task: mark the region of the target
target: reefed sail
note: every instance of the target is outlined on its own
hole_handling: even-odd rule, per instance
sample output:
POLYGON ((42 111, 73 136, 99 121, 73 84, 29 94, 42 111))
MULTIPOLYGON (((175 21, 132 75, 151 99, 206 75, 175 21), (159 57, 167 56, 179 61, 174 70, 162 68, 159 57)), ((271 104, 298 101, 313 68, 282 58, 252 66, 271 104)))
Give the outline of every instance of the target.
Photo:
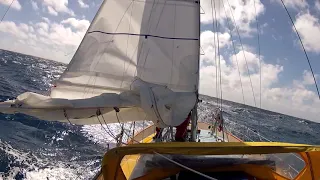
POLYGON ((101 113, 108 123, 120 121, 124 122, 148 119, 160 123, 160 126, 180 124, 185 118, 196 102, 196 93, 198 88, 199 34, 199 2, 188 0, 141 0, 137 1, 125 0, 109 0, 103 2, 84 38, 66 70, 62 75, 51 92, 50 97, 29 93, 22 95, 15 101, 10 101, 0 106, 1 112, 21 112, 47 120, 58 120, 66 122, 68 118, 74 124, 91 124, 100 122, 94 116, 101 113), (121 119, 117 119, 114 107, 120 108, 121 119))

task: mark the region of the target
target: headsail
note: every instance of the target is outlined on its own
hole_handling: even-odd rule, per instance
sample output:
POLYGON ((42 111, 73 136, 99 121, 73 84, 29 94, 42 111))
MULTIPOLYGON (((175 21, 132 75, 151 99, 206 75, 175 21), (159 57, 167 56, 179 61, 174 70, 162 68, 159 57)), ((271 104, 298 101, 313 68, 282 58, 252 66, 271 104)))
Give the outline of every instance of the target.
MULTIPOLYGON (((122 121, 144 120, 146 113, 159 119, 174 118, 178 113, 187 115, 195 103, 195 93, 198 88, 199 28, 199 1, 191 0, 141 0, 137 1, 127 0, 109 0, 103 2, 84 38, 66 70, 57 82, 55 87, 51 90, 50 101, 57 98, 69 100, 74 105, 68 109, 76 110, 75 100, 83 99, 82 103, 87 103, 84 99, 100 96, 105 93, 101 101, 109 101, 107 107, 103 103, 101 109, 110 107, 111 111, 103 111, 104 114, 113 113, 107 118, 109 122, 115 122, 115 113, 112 109, 115 94, 121 94, 114 106, 127 109, 126 113, 121 111, 122 121), (153 105, 158 106, 154 111, 153 105)), ((95 121, 84 120, 84 124, 99 123, 95 121)), ((91 109, 98 108, 97 104, 91 103, 91 109)), ((78 124, 79 120, 71 122, 78 124)), ((174 123, 168 122, 173 125, 181 122, 174 123)), ((14 110, 19 111, 19 107, 14 110)))
POLYGON ((59 80, 56 88, 53 89, 51 97, 63 97, 77 99, 97 95, 101 92, 122 92, 130 89, 130 86, 136 76, 147 82, 166 86, 175 91, 180 91, 191 92, 197 89, 199 46, 198 42, 199 38, 198 5, 195 1, 185 0, 144 0, 140 1, 124 0, 108 0, 103 3, 93 22, 66 71, 59 80))

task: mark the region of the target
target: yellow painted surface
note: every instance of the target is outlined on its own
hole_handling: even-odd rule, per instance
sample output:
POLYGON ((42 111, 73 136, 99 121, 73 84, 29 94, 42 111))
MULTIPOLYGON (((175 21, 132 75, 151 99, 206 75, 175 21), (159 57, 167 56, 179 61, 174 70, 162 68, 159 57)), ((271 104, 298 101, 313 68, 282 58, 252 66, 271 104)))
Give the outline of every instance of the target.
MULTIPOLYGON (((235 136, 235 142, 201 143, 186 142, 178 143, 180 142, 170 143, 151 143, 155 134, 154 133, 145 138, 141 138, 141 144, 134 144, 124 147, 114 149, 107 153, 103 159, 102 171, 104 179, 129 179, 140 157, 140 154, 153 154, 154 152, 168 154, 216 155, 245 154, 264 154, 287 153, 296 153, 300 154, 306 165, 304 169, 299 174, 294 180, 315 179, 320 179, 320 147, 303 144, 277 143, 278 142, 240 142, 235 136), (119 169, 119 163, 120 161, 120 168, 119 169)), ((208 169, 208 171, 223 171, 240 170, 252 175, 260 179, 265 179, 264 177, 268 177, 267 179, 284 180, 288 179, 276 173, 267 167, 263 166, 249 165, 238 165, 240 166, 228 167, 217 167, 212 169, 208 169)), ((155 169, 151 171, 144 176, 138 178, 139 180, 159 178, 167 177, 171 174, 175 174, 181 170, 178 169, 168 169, 164 168, 155 169)))
MULTIPOLYGON (((120 164, 124 174, 128 180, 131 175, 132 171, 133 171, 136 164, 140 157, 140 155, 138 154, 135 154, 131 155, 127 155, 122 159, 121 164, 120 164)), ((142 143, 151 143, 155 134, 155 133, 151 135, 142 140, 142 143)))
POLYGON ((140 157, 140 155, 136 154, 134 155, 127 155, 122 159, 121 163, 121 167, 126 178, 129 179, 130 176, 136 164, 140 157))
MULTIPOLYGON (((177 142, 173 143, 146 143, 152 141, 152 136, 146 138, 145 143, 129 145, 129 146, 115 148, 111 150, 104 156, 103 161, 102 171, 105 179, 118 179, 129 176, 131 173, 139 156, 138 154, 152 154, 155 152, 163 154, 173 154, 196 155, 218 155, 241 154, 264 154, 287 153, 300 153, 306 164, 306 168, 301 174, 297 176, 296 180, 302 180, 310 177, 316 179, 320 179, 320 169, 319 165, 320 155, 320 147, 302 144, 296 144, 271 142, 243 142, 233 143, 229 142, 209 143, 182 142, 182 143, 177 142), (129 165, 121 162, 121 161, 126 155, 129 165), (120 162, 123 169, 119 167, 120 162)), ((284 179, 280 176, 274 179, 284 179)))
POLYGON ((155 133, 152 134, 142 140, 142 143, 151 143, 153 140, 154 135, 155 137, 155 133))

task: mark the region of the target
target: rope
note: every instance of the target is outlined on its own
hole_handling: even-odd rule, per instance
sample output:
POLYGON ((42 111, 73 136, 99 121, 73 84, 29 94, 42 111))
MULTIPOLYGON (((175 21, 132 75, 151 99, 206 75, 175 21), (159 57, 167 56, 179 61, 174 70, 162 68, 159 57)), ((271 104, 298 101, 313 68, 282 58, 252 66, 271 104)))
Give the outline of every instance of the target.
POLYGON ((122 143, 123 136, 124 132, 124 128, 122 126, 120 133, 116 136, 115 140, 116 138, 117 144, 116 146, 119 147, 122 143))
POLYGON ((229 6, 230 11, 233 19, 237 34, 238 34, 240 45, 241 43, 241 48, 243 52, 243 54, 246 64, 248 74, 251 86, 253 96, 254 100, 255 107, 257 106, 256 103, 256 101, 254 91, 252 82, 250 72, 248 66, 247 60, 245 54, 244 49, 241 38, 238 27, 235 20, 232 10, 231 6, 229 2, 229 0, 227 0, 227 2, 229 6))
POLYGON ((309 59, 308 55, 306 51, 303 43, 299 33, 298 30, 297 30, 292 18, 283 1, 284 0, 281 0, 282 3, 284 8, 285 8, 286 11, 288 16, 289 16, 291 22, 295 30, 300 42, 302 47, 308 63, 310 70, 312 74, 315 85, 318 95, 318 96, 320 100, 320 95, 316 79, 312 68, 311 63, 309 59))
POLYGON ((190 171, 199 175, 208 179, 213 180, 218 180, 214 178, 200 172, 190 168, 179 163, 169 158, 168 158, 165 156, 154 151, 154 153, 167 160, 177 165, 178 165, 178 166, 190 171))
MULTIPOLYGON (((101 112, 99 108, 97 111, 97 112, 96 116, 101 126, 105 131, 106 133, 107 131, 107 134, 117 141, 117 144, 119 144, 119 142, 117 136, 114 135, 110 129, 104 118, 103 114, 101 112), (106 126, 106 128, 103 126, 99 118, 99 114, 101 116, 106 126)), ((121 141, 121 144, 128 145, 128 144, 121 141)))
POLYGON ((63 109, 64 115, 65 117, 71 125, 73 125, 70 120, 65 109, 63 109))
POLYGON ((115 137, 113 133, 112 134, 112 130, 111 132, 109 128, 107 129, 110 131, 106 131, 108 130, 106 129, 105 128, 102 124, 99 118, 99 116, 96 116, 103 130, 105 130, 105 132, 110 136, 115 139, 115 137))

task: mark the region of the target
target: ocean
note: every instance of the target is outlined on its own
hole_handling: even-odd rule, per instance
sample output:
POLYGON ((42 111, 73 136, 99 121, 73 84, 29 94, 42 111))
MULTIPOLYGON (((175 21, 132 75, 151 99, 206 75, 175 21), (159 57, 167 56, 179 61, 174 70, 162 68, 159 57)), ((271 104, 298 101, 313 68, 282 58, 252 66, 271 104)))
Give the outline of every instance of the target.
MULTIPOLYGON (((9 115, 0 113, 0 179, 16 179, 20 180, 25 179, 39 180, 68 179, 91 179, 100 168, 100 163, 104 153, 106 152, 108 145, 112 145, 114 141, 103 129, 100 125, 90 125, 80 126, 54 122, 43 121, 26 115, 20 114, 9 115)), ((314 122, 252 107, 228 101, 223 101, 222 108, 224 112, 224 116, 227 129, 237 136, 248 141, 260 141, 258 140, 316 144, 320 144, 320 124, 314 122), (257 132, 261 135, 259 138, 257 132)), ((66 67, 66 64, 56 62, 5 50, 0 50, 0 101, 11 99, 24 92, 29 91, 47 95, 55 79, 57 79, 66 67)), ((212 113, 216 106, 216 99, 208 96, 199 96, 203 100, 199 105, 199 121, 211 122, 212 117, 212 113)), ((109 126, 115 134, 119 129, 117 123, 109 126)))

